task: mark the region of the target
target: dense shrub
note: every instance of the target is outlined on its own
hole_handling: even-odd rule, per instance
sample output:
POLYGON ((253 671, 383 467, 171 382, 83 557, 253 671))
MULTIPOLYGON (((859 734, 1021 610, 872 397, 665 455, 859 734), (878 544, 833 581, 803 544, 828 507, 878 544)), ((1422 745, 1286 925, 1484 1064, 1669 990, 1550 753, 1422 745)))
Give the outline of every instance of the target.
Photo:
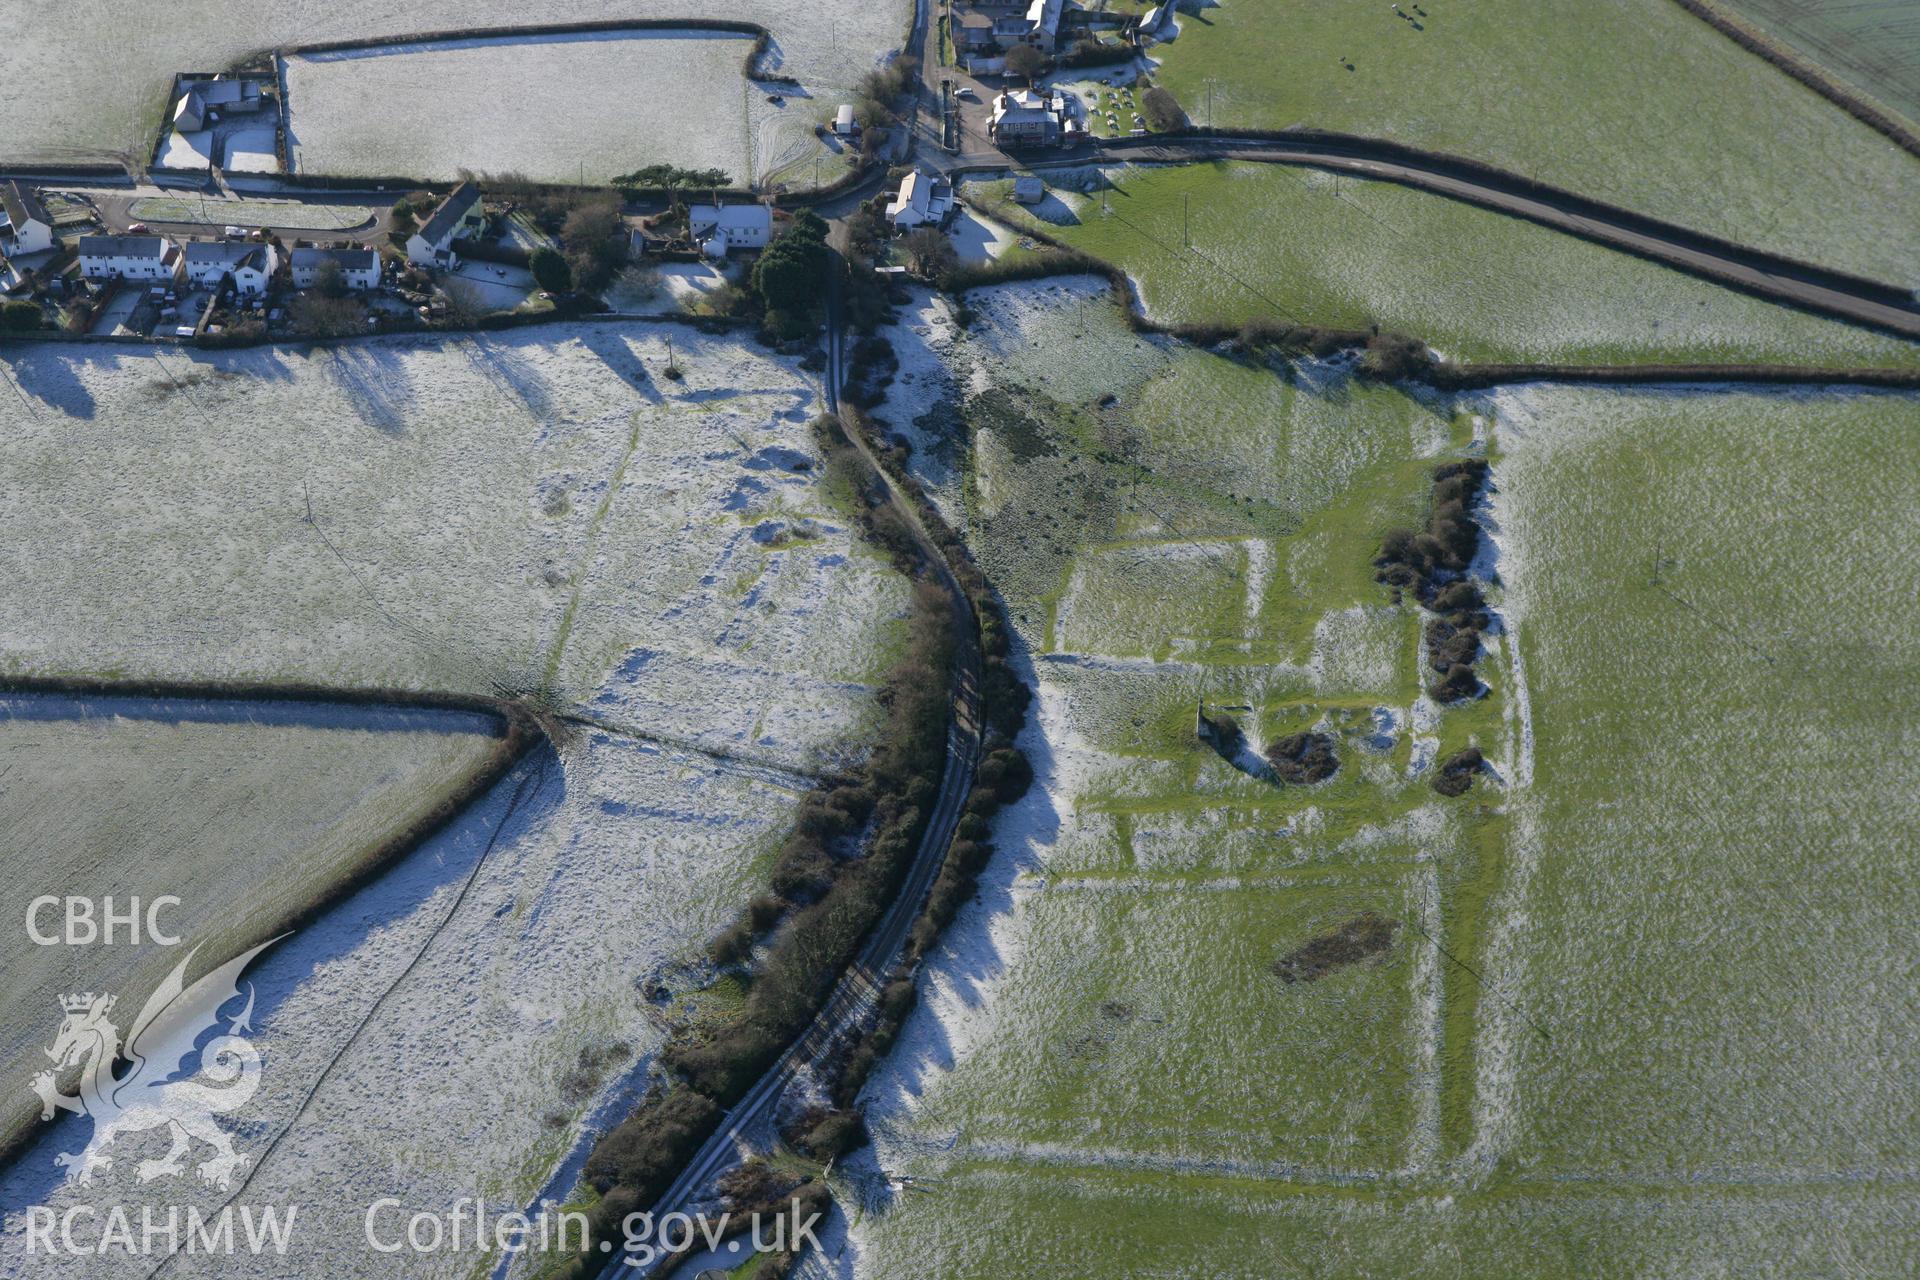
POLYGON ((1382 380, 1405 380, 1423 377, 1434 362, 1425 344, 1404 335, 1388 333, 1374 333, 1367 338, 1358 368, 1364 377, 1382 380))
POLYGON ((1312 784, 1330 778, 1337 772, 1339 764, 1333 739, 1327 735, 1315 732, 1300 732, 1278 739, 1268 745, 1265 757, 1281 781, 1293 784, 1312 784))
POLYGON ((637 1201, 653 1202, 664 1191, 683 1163, 716 1126, 722 1113, 712 1100, 693 1090, 678 1086, 650 1093, 627 1119, 603 1137, 588 1158, 584 1171, 585 1179, 603 1194, 619 1184, 637 1201))
POLYGON ((1187 116, 1172 93, 1163 87, 1157 85, 1146 90, 1140 97, 1141 112, 1151 129, 1157 132, 1167 132, 1185 127, 1188 122, 1187 116))
POLYGON ((1433 789, 1444 796, 1455 797, 1465 793, 1471 786, 1474 778, 1483 765, 1483 755, 1477 747, 1469 746, 1448 757, 1440 766, 1431 782, 1433 789))
POLYGON ((1482 647, 1482 634, 1492 622, 1480 585, 1460 577, 1477 553, 1481 530, 1470 514, 1491 476, 1485 459, 1473 458, 1444 463, 1434 470, 1429 521, 1425 530, 1392 530, 1383 538, 1381 551, 1375 559, 1376 579, 1394 590, 1396 600, 1407 591, 1436 615, 1427 622, 1425 637, 1429 663, 1441 675, 1429 688, 1434 697, 1443 702, 1474 696, 1481 688, 1471 669, 1482 647))
POLYGON ((32 301, 17 299, 0 304, 0 331, 21 332, 37 330, 43 327, 43 318, 40 306, 32 301))
POLYGON ((572 284, 572 270, 566 258, 559 252, 549 247, 543 246, 533 250, 529 260, 529 266, 535 280, 543 289, 553 292, 564 292, 570 289, 572 284))

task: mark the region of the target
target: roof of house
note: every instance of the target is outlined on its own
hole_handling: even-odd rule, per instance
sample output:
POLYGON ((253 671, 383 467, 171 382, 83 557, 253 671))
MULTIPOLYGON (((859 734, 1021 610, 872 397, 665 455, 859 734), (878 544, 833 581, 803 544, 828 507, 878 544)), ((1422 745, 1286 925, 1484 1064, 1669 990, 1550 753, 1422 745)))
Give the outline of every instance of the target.
POLYGON ((470 181, 463 181, 448 196, 419 229, 418 234, 431 244, 439 244, 450 236, 453 229, 482 198, 478 187, 470 181))
POLYGON ((291 252, 291 264, 296 269, 315 268, 327 261, 335 261, 343 270, 363 271, 375 266, 378 259, 376 251, 369 248, 297 248, 291 252))
POLYGON ((973 28, 990 29, 994 23, 994 16, 976 11, 961 11, 955 15, 956 25, 961 28, 973 28))
POLYGON ((718 207, 705 204, 691 206, 688 210, 689 226, 695 235, 709 225, 726 229, 751 230, 771 228, 772 210, 767 206, 756 203, 737 203, 718 207))
POLYGON ((184 248, 185 258, 188 265, 220 264, 232 269, 247 267, 262 271, 266 270, 266 245, 241 241, 223 241, 197 240, 187 242, 184 248))
POLYGON ((950 198, 951 190, 950 184, 938 175, 916 169, 903 179, 895 200, 889 205, 888 212, 892 214, 909 209, 923 216, 930 216, 933 202, 943 197, 950 198))
POLYGON ((1011 124, 1057 124, 1065 104, 1056 98, 1050 99, 1030 90, 1021 90, 1010 93, 1003 93, 996 99, 990 122, 996 129, 1011 124))
POLYGON ((1056 32, 1062 15, 1063 7, 1063 0, 1032 0, 1025 15, 1028 22, 1036 29, 1044 31, 1051 36, 1056 32))
POLYGON ((83 235, 78 241, 78 252, 83 257, 115 257, 162 258, 171 247, 163 237, 152 235, 83 235))
POLYGON ((16 181, 10 181, 0 186, 0 206, 4 208, 10 222, 16 229, 29 221, 38 221, 51 226, 52 221, 36 192, 16 181))
POLYGON ((233 79, 216 79, 192 82, 185 91, 209 105, 227 105, 260 97, 261 93, 259 86, 251 81, 233 79))

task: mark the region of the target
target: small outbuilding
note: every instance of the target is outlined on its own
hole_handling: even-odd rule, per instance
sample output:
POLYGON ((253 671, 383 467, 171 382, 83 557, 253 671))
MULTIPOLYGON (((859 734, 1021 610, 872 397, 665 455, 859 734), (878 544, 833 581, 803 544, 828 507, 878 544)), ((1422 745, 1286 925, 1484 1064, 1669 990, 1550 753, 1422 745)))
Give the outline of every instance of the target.
POLYGON ((841 104, 837 110, 833 128, 835 136, 845 139, 853 139, 858 137, 860 130, 856 117, 854 107, 850 104, 841 104))
POLYGON ((1030 205, 1039 203, 1045 196, 1045 185, 1040 177, 1033 175, 1026 175, 1014 178, 1012 197, 1018 203, 1030 205))

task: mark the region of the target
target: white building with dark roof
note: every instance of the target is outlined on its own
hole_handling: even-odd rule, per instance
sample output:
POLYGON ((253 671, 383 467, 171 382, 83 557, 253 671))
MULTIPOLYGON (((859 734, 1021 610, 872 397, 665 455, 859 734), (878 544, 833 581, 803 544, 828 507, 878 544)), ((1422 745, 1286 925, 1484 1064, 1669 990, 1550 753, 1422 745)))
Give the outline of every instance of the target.
POLYGON ((185 271, 189 283, 216 289, 226 278, 231 277, 237 294, 264 296, 279 260, 277 250, 270 244, 244 241, 223 240, 219 241, 189 241, 184 248, 185 271))
POLYGON ((6 222, 0 229, 0 256, 11 258, 49 251, 56 245, 52 219, 34 191, 16 181, 0 184, 0 211, 4 211, 6 222))
POLYGON ((1047 145, 1061 142, 1072 128, 1072 119, 1064 96, 1057 93, 1043 93, 1032 90, 1019 90, 996 95, 989 121, 989 135, 998 145, 1047 145))
POLYGON ((183 269, 181 252, 165 237, 154 235, 88 235, 79 238, 78 255, 83 276, 89 279, 119 279, 165 282, 177 279, 183 269))
POLYGON ((885 213, 890 224, 899 229, 906 229, 928 224, 939 225, 954 208, 955 200, 951 182, 945 178, 927 171, 916 169, 904 178, 895 198, 887 207, 885 213))
POLYGON ((718 206, 706 204, 694 205, 688 209, 689 238, 701 246, 703 254, 711 258, 722 258, 736 248, 755 249, 763 248, 770 242, 772 227, 772 209, 754 202, 718 206))
POLYGON ((380 286, 381 270, 378 252, 370 248, 296 248, 290 254, 290 268, 294 284, 299 288, 311 288, 324 264, 331 261, 338 266, 349 289, 368 290, 380 286))
POLYGON ((454 244, 459 240, 476 234, 486 224, 480 190, 470 180, 459 184, 407 241, 408 260, 421 266, 449 266, 454 260, 454 244))

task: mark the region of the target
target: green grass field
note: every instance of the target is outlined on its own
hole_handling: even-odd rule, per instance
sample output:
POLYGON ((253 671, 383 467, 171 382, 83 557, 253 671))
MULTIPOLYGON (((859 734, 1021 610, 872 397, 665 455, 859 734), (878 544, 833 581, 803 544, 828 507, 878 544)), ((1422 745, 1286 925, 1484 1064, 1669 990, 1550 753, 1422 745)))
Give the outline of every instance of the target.
POLYGON ((1432 0, 1402 19, 1387 3, 1330 4, 1293 0, 1228 0, 1182 19, 1179 38, 1154 52, 1164 65, 1159 75, 1197 123, 1275 128, 1307 125, 1385 137, 1481 160, 1695 228, 1914 287, 1920 284, 1920 240, 1906 211, 1920 203, 1920 161, 1667 0, 1634 0, 1544 8, 1521 0, 1432 0))
POLYGON ((1160 320, 1235 324, 1250 319, 1350 327, 1374 325, 1419 336, 1453 358, 1611 363, 1672 361, 1755 362, 1912 367, 1920 363, 1920 345, 1777 305, 1558 232, 1408 188, 1281 165, 1219 164, 1106 169, 1099 195, 1055 188, 1038 215, 1008 199, 1008 181, 978 184, 972 190, 1015 226, 1032 226, 1122 268, 1135 283, 1148 314, 1160 320))
POLYGON ((1920 779, 1900 744, 1919 660, 1905 625, 1920 404, 1914 397, 1539 389, 1424 403, 1309 368, 1297 380, 1126 333, 1087 283, 976 291, 971 328, 913 327, 953 368, 955 443, 922 437, 914 455, 933 476, 953 457, 969 539, 1034 651, 1041 786, 997 831, 1014 866, 957 925, 893 1067, 869 1091, 880 1164, 922 1181, 889 1201, 850 1197, 863 1277, 987 1277, 1018 1267, 1063 1276, 1632 1276, 1876 1274, 1911 1256, 1920 1221, 1903 1187, 1920 1120, 1896 1073, 1920 1040, 1899 940, 1920 779), (1479 443, 1496 459, 1497 602, 1516 619, 1480 662, 1491 696, 1433 717, 1415 703, 1415 615, 1388 606, 1366 563, 1384 529, 1417 518, 1431 461, 1479 443), (1199 699, 1236 712, 1254 741, 1314 726, 1335 736, 1343 770, 1314 789, 1284 789, 1240 774, 1193 737, 1199 699), (1400 922, 1392 951, 1307 985, 1278 982, 1274 959, 1363 909, 1400 922), (1410 769, 1416 749, 1448 752, 1473 739, 1495 770, 1462 799, 1440 801, 1410 769), (1126 351, 1126 378, 1050 376, 1044 314, 1097 371, 1126 351), (1380 707, 1407 715, 1384 751, 1364 743, 1380 707))
MULTIPOLYGON (((1061 1257, 1079 1237, 1089 1259, 1100 1256, 1098 1219, 1077 1217, 1054 1189, 1082 1178, 1137 1178, 1150 1198, 1171 1204, 1212 1172, 1280 1184, 1370 1184, 1425 1167, 1466 1140, 1447 1128, 1443 1059, 1465 1057, 1472 1026, 1450 1020, 1468 993, 1429 940, 1469 957, 1477 945, 1473 910, 1442 905, 1446 887, 1466 876, 1486 794, 1443 803, 1412 764, 1475 737, 1497 756, 1504 736, 1498 663, 1486 664, 1494 695, 1467 710, 1417 714, 1416 614, 1391 606, 1368 565, 1384 529, 1419 517, 1433 462, 1472 447, 1473 416, 1315 367, 1295 378, 1129 333, 1094 281, 1055 281, 975 293, 976 323, 963 335, 928 327, 964 387, 961 501, 971 543, 1034 652, 1045 791, 1026 818, 1045 838, 1010 837, 1036 864, 1012 883, 1005 977, 961 1028, 967 1048, 900 1119, 880 1110, 882 1163, 970 1185, 976 1172, 1031 1191, 1035 1206, 996 1218, 1018 1245, 983 1234, 940 1266, 902 1240, 940 1231, 950 1200, 909 1199, 868 1228, 874 1275, 985 1275, 1016 1260, 1061 1257), (1235 711, 1253 743, 1312 727, 1333 736, 1342 770, 1315 788, 1286 788, 1234 769, 1193 733, 1198 700, 1235 711), (1311 983, 1283 983, 1272 966, 1291 949, 1370 910, 1397 922, 1391 950, 1311 983), (1086 371, 1061 369, 1039 337, 1045 315, 1063 317, 1086 371), (1391 709, 1398 731, 1375 745, 1376 709, 1391 709)), ((1206 1253, 1190 1274, 1219 1274, 1222 1254, 1206 1253)), ((924 439, 916 456, 937 469, 940 448, 924 439)))
POLYGON ((1910 870, 1920 846, 1920 764, 1910 748, 1920 651, 1910 624, 1911 550, 1920 531, 1920 400, 1890 395, 1594 392, 1515 391, 1496 410, 1503 450, 1496 515, 1513 552, 1502 564, 1524 657, 1537 749, 1533 785, 1521 791, 1492 964, 1522 1005, 1553 1029, 1551 1044, 1504 1025, 1513 1059, 1483 1100, 1479 1141, 1522 1181, 1816 1183, 1894 1178, 1920 1150, 1920 1106, 1894 1080, 1920 1047, 1920 1014, 1903 936, 1920 902, 1910 870))
POLYGON ((1912 120, 1920 120, 1920 10, 1903 0, 1755 0, 1728 0, 1728 9, 1797 50, 1823 68, 1912 120))

